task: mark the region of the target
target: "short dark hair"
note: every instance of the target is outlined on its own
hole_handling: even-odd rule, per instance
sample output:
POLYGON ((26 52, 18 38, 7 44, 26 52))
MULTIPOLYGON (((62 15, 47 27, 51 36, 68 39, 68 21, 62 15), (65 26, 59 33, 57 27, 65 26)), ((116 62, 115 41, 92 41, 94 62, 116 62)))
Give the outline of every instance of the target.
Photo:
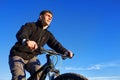
POLYGON ((45 13, 49 13, 53 15, 53 13, 49 10, 44 10, 40 12, 40 15, 44 15, 45 13))

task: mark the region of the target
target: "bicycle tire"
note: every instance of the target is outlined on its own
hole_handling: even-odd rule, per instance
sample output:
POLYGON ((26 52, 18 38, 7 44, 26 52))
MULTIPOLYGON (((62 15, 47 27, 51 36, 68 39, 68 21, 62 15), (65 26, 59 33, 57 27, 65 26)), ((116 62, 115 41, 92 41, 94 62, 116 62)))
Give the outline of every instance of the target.
POLYGON ((89 80, 87 78, 79 74, 75 73, 66 73, 62 74, 55 78, 54 80, 89 80))

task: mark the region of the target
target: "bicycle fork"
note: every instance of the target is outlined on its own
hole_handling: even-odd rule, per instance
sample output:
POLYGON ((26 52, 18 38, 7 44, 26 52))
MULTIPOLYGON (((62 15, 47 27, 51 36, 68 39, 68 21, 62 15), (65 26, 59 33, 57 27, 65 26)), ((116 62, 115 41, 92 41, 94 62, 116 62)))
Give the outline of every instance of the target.
POLYGON ((60 74, 59 70, 53 70, 48 73, 49 80, 54 80, 55 78, 56 77, 60 75, 60 74))

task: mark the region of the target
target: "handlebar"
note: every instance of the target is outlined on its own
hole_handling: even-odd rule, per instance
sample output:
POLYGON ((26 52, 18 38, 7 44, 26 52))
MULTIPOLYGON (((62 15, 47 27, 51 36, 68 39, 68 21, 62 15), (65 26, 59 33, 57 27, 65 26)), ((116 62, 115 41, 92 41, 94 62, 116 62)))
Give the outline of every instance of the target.
MULTIPOLYGON (((64 61, 66 58, 70 58, 71 59, 68 54, 63 54, 59 53, 54 50, 50 49, 49 50, 42 48, 41 49, 41 53, 46 53, 50 55, 60 55, 64 61)), ((73 55, 74 57, 74 54, 73 55)))

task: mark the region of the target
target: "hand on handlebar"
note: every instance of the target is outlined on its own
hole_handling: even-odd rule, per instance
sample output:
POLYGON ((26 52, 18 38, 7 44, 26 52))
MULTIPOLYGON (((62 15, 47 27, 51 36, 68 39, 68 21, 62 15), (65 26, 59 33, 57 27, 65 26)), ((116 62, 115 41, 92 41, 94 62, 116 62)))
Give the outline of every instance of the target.
POLYGON ((75 55, 71 52, 73 51, 67 50, 69 51, 66 51, 62 57, 63 59, 70 58, 71 58, 75 55))
POLYGON ((37 43, 34 41, 29 40, 26 42, 28 47, 32 50, 36 50, 38 47, 37 43))

